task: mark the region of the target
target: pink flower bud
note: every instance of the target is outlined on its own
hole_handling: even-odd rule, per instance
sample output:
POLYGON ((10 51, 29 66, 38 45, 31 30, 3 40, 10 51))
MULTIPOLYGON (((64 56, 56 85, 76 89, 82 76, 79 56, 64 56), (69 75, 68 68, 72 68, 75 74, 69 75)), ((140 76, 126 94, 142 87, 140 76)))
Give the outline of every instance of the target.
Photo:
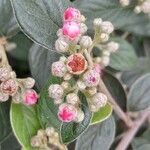
POLYGON ((4 81, 8 80, 11 76, 10 71, 11 70, 6 67, 2 67, 1 69, 0 67, 0 81, 4 81))
POLYGON ((101 74, 102 70, 101 66, 99 65, 101 64, 94 64, 94 66, 93 71, 94 69, 97 73, 101 74))
POLYGON ((97 93, 93 96, 92 101, 92 103, 99 108, 104 107, 106 105, 107 101, 107 96, 105 94, 101 93, 97 93))
POLYGON ((89 87, 93 87, 98 85, 100 80, 100 74, 95 70, 90 70, 86 72, 83 76, 83 80, 86 86, 89 87))
POLYGON ((75 121, 75 120, 77 116, 77 111, 76 107, 73 106, 73 105, 65 103, 64 103, 60 105, 58 114, 58 118, 63 122, 68 122, 75 121))
POLYGON ((29 89, 25 91, 23 95, 23 100, 24 104, 29 105, 33 105, 37 102, 38 96, 38 95, 35 90, 31 89, 29 89))
POLYGON ((81 14, 79 10, 71 7, 70 7, 66 9, 64 13, 64 21, 80 21, 81 17, 81 14))
POLYGON ((4 102, 8 100, 9 99, 9 95, 7 94, 1 93, 0 91, 0 102, 4 102))
POLYGON ((72 55, 68 57, 67 64, 67 68, 70 73, 75 74, 80 74, 84 72, 87 68, 87 62, 83 55, 79 53, 75 53, 77 54, 72 54, 72 55))
POLYGON ((13 80, 14 79, 9 79, 9 80, 2 82, 0 86, 0 89, 2 93, 7 94, 12 96, 16 93, 18 89, 18 85, 17 81, 13 80))
POLYGON ((52 64, 52 73, 54 76, 63 77, 67 71, 66 66, 64 63, 65 62, 59 61, 55 62, 52 64))
POLYGON ((80 25, 76 22, 71 21, 69 22, 65 22, 62 29, 63 35, 67 37, 71 40, 75 40, 76 38, 80 36, 80 25))
POLYGON ((51 85, 50 85, 48 90, 49 94, 50 97, 54 99, 62 99, 62 98, 64 91, 61 85, 57 84, 53 84, 51 85))

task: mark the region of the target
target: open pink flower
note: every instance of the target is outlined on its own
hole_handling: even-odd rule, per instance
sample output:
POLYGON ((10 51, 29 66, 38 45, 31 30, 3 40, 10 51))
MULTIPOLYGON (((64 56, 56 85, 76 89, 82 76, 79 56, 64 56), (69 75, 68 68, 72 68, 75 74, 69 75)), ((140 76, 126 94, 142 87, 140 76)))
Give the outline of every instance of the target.
POLYGON ((36 103, 38 98, 38 95, 35 90, 31 89, 28 89, 28 91, 27 89, 23 95, 23 100, 24 104, 28 105, 32 105, 36 103))
POLYGON ((63 122, 68 122, 75 121, 75 120, 77 116, 77 111, 76 107, 70 104, 64 103, 59 106, 58 118, 63 122))
POLYGON ((83 55, 79 53, 75 53, 77 54, 72 54, 72 55, 68 57, 67 62, 67 68, 70 73, 75 74, 80 74, 84 72, 87 68, 87 62, 83 55))
POLYGON ((66 9, 64 13, 64 21, 80 21, 81 15, 80 11, 77 9, 70 7, 66 9))
POLYGON ((83 76, 83 80, 86 86, 89 87, 94 87, 98 85, 100 80, 100 74, 95 70, 90 70, 86 72, 83 76))
POLYGON ((65 21, 62 29, 63 35, 67 37, 71 40, 73 40, 79 37, 81 32, 80 31, 80 27, 79 23, 72 21, 67 21, 66 23, 65 21))

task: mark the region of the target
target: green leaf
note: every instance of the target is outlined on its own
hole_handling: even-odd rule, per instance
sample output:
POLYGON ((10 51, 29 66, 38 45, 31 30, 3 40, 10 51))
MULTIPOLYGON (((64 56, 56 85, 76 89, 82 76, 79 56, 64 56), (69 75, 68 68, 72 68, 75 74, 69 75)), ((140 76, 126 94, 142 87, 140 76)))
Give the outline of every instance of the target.
POLYGON ((89 125, 91 120, 92 114, 89 109, 88 106, 88 105, 85 95, 83 93, 79 92, 79 98, 82 104, 81 106, 82 110, 83 111, 85 116, 83 121, 79 123, 73 123, 75 122, 67 123, 63 123, 61 127, 61 138, 63 143, 69 143, 76 139, 77 137, 85 131, 85 129, 87 129, 89 125))
POLYGON ((57 31, 60 27, 62 23, 63 18, 62 16, 63 12, 70 4, 69 0, 61 1, 63 0, 35 0, 11 0, 12 6, 13 7, 16 18, 20 26, 24 33, 28 35, 31 39, 48 49, 53 49, 54 42, 56 39, 56 33, 57 31))
POLYGON ((95 124, 99 123, 105 120, 110 117, 110 116, 112 113, 113 109, 111 105, 112 104, 107 103, 106 106, 102 107, 99 111, 93 114, 91 125, 92 123, 92 125, 95 124))
POLYGON ((110 62, 109 66, 117 70, 124 71, 130 70, 131 69, 136 65, 137 61, 137 57, 135 53, 134 48, 125 40, 121 38, 113 38, 112 40, 118 43, 119 45, 119 50, 116 52, 111 54, 110 61, 110 62))
POLYGON ((126 94, 123 87, 122 86, 118 79, 113 76, 113 75, 108 72, 106 72, 106 71, 102 73, 102 78, 106 86, 113 97, 123 110, 126 110, 126 100, 127 102, 126 94))
MULTIPOLYGON (((88 24, 90 25, 90 30, 92 27, 91 28, 93 19, 96 18, 103 18, 103 20, 107 20, 112 22, 116 28, 117 29, 123 29, 123 30, 146 36, 150 36, 150 20, 148 16, 149 15, 144 15, 144 13, 138 14, 135 13, 133 9, 134 9, 135 5, 133 4, 132 6, 132 4, 127 7, 123 8, 120 4, 118 0, 77 0, 75 2, 75 6, 81 10, 83 14, 87 17, 88 24)), ((133 3, 135 3, 134 1, 133 3)))
POLYGON ((123 82, 124 83, 129 87, 131 87, 136 80, 143 75, 149 73, 150 71, 150 66, 149 68, 150 64, 150 59, 145 57, 140 57, 138 60, 137 64, 136 65, 132 70, 123 72, 121 78, 123 82))
POLYGON ((10 115, 11 119, 11 124, 14 132, 18 140, 24 149, 29 150, 35 150, 35 148, 31 147, 30 141, 33 136, 36 135, 38 129, 42 128, 41 127, 37 118, 36 107, 28 107, 21 104, 13 104, 12 102, 10 115))
POLYGON ((130 90, 129 93, 127 103, 128 110, 133 111, 138 111, 143 110, 150 106, 149 93, 150 95, 150 84, 149 86, 150 78, 150 74, 147 74, 141 77, 132 85, 130 90))
POLYGON ((115 129, 116 127, 115 122, 113 117, 110 117, 110 118, 106 120, 100 124, 97 124, 89 127, 78 139, 76 143, 76 147, 75 150, 95 150, 100 149, 105 150, 109 150, 110 147, 114 140, 115 136, 115 129))
POLYGON ((56 61, 60 59, 59 58, 60 55, 53 51, 50 51, 36 44, 33 44, 33 45, 30 50, 29 53, 29 63, 32 75, 36 81, 36 84, 38 88, 39 89, 43 87, 48 79, 51 71, 51 64, 56 61))
POLYGON ((61 79, 57 77, 51 76, 47 83, 45 87, 41 92, 40 95, 40 99, 38 105, 38 109, 39 119, 43 127, 52 126, 61 134, 61 137, 63 143, 68 143, 74 140, 87 128, 90 123, 90 122, 92 115, 90 111, 89 110, 87 102, 85 96, 81 93, 79 93, 79 96, 82 103, 81 107, 84 112, 85 116, 85 119, 80 123, 72 123, 74 122, 68 123, 63 123, 59 120, 57 115, 58 113, 58 105, 54 104, 53 99, 49 97, 48 93, 48 89, 49 85, 54 84, 59 84, 61 83, 61 79), (60 132, 61 130, 61 133, 60 132))
POLYGON ((12 10, 11 5, 9 0, 0 0, 0 15, 1 13, 0 18, 0 36, 4 35, 7 36, 12 36, 16 34, 19 30, 19 28, 17 24, 14 16, 12 10))
POLYGON ((28 54, 29 50, 31 47, 33 43, 30 39, 25 36, 22 32, 19 32, 19 33, 14 36, 14 37, 10 39, 10 43, 11 42, 15 43, 17 47, 14 49, 7 52, 13 57, 19 60, 25 61, 29 60, 26 58, 28 58, 28 54))

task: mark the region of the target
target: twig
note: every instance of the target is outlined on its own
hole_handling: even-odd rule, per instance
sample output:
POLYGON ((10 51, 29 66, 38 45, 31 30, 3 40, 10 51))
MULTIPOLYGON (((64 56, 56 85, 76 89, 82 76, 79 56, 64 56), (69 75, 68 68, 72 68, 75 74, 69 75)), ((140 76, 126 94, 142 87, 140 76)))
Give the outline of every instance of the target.
POLYGON ((122 110, 113 98, 107 89, 107 88, 102 80, 103 79, 100 79, 99 86, 99 87, 103 93, 107 95, 108 99, 113 106, 114 110, 118 116, 122 119, 127 126, 130 127, 132 126, 132 120, 125 114, 126 113, 122 111, 122 110))
POLYGON ((134 124, 124 135, 118 146, 117 145, 116 150, 126 150, 131 142, 135 136, 139 129, 143 124, 149 116, 150 114, 150 108, 147 109, 140 114, 139 118, 137 118, 134 122, 134 124))
POLYGON ((129 35, 130 33, 129 32, 125 32, 122 36, 123 39, 126 39, 129 35))

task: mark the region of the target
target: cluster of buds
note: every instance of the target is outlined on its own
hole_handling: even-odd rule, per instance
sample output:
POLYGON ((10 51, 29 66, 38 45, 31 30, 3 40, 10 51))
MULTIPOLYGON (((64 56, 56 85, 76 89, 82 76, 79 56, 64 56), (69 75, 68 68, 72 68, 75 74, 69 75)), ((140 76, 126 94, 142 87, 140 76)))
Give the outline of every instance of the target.
POLYGON ((35 136, 31 138, 31 146, 37 148, 41 150, 52 150, 56 149, 61 150, 67 150, 67 147, 61 143, 60 142, 59 138, 59 134, 56 132, 54 128, 50 127, 46 128, 45 130, 43 129, 38 130, 37 135, 35 135, 35 136))
POLYGON ((150 0, 139 0, 138 4, 135 8, 134 11, 138 14, 142 12, 150 16, 150 0))
POLYGON ((56 105, 59 105, 58 113, 58 117, 61 121, 66 122, 79 122, 83 121, 84 117, 84 113, 81 108, 81 101, 78 94, 80 90, 82 92, 88 97, 88 101, 91 111, 94 112, 98 111, 100 108, 105 106, 107 102, 107 96, 104 94, 98 91, 99 82, 101 77, 101 72, 104 67, 108 65, 109 61, 110 53, 115 52, 119 47, 118 43, 112 42, 114 41, 109 41, 110 34, 113 32, 114 28, 111 22, 107 21, 104 21, 100 18, 95 19, 93 23, 94 23, 95 35, 93 41, 90 36, 84 35, 87 30, 87 26, 84 24, 85 18, 80 12, 80 11, 74 8, 68 8, 64 13, 64 23, 62 28, 58 30, 58 39, 56 40, 55 47, 57 51, 66 54, 66 55, 60 57, 58 61, 53 63, 51 69, 52 75, 63 79, 62 84, 51 84, 48 89, 49 97, 51 97, 56 105), (100 49, 102 52, 102 56, 94 57, 91 54, 94 46, 100 47, 100 49), (73 78, 77 81, 73 86, 70 82, 73 78))
MULTIPOLYGON (((134 9, 134 12, 138 14, 142 12, 145 14, 148 14, 146 15, 150 16, 150 0, 138 0, 137 4, 134 9)), ((131 0, 120 0, 120 4, 124 7, 127 6, 131 3, 131 0)))
POLYGON ((12 97, 12 101, 15 103, 22 103, 26 105, 32 105, 36 103, 38 98, 38 94, 31 88, 33 87, 35 83, 34 79, 30 78, 22 79, 17 79, 16 76, 15 72, 10 69, 12 68, 8 66, 4 66, 0 68, 0 102, 4 102, 10 99, 8 98, 11 97, 12 97))

